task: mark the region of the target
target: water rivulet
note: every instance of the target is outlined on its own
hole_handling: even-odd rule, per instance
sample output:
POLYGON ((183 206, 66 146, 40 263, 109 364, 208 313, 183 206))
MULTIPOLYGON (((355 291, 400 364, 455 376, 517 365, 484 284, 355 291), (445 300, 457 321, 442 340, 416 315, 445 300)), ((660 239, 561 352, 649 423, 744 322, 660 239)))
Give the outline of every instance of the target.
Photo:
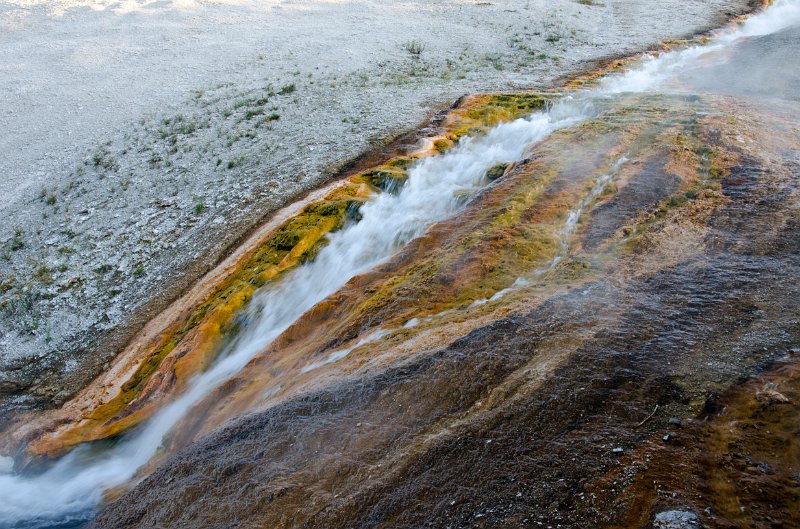
MULTIPOLYGON (((705 434, 674 425, 719 414, 713 403, 739 380, 798 347, 798 181, 800 154, 796 93, 777 68, 757 70, 767 89, 750 78, 754 56, 797 72, 799 2, 780 2, 704 44, 646 59, 559 100, 544 111, 499 126, 478 137, 465 136, 450 150, 414 161, 402 186, 374 196, 308 261, 261 287, 239 316, 238 334, 229 338, 213 363, 147 420, 112 443, 82 445, 37 471, 0 475, 0 521, 11 527, 63 526, 90 518, 103 493, 139 476, 139 485, 116 491, 93 523, 99 527, 412 527, 629 526, 645 524, 657 510, 683 509, 698 513, 709 526, 769 527, 765 513, 704 504, 720 496, 711 478, 688 491, 658 489, 642 504, 633 483, 648 470, 646 451, 656 443, 696 443, 705 434)), ((792 459, 771 461, 774 477, 799 471, 792 459)), ((790 526, 797 509, 788 500, 776 515, 790 526)), ((797 493, 781 480, 772 490, 776 498, 797 493)))

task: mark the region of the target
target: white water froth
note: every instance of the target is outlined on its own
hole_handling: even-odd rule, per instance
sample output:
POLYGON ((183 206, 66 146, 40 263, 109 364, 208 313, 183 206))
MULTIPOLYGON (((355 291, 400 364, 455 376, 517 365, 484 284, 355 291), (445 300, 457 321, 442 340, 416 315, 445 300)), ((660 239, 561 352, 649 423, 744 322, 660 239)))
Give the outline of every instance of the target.
POLYGON ((398 194, 381 194, 363 206, 361 221, 329 236, 329 243, 314 261, 298 268, 273 286, 268 286, 256 296, 246 314, 250 323, 239 339, 232 343, 213 366, 194 380, 189 390, 164 408, 150 420, 111 448, 103 450, 90 446, 79 446, 38 475, 0 474, 0 525, 7 527, 23 523, 27 527, 46 526, 53 520, 64 520, 93 508, 99 501, 104 490, 124 483, 133 477, 138 469, 153 457, 172 427, 191 410, 192 406, 241 370, 251 359, 305 312, 344 285, 349 279, 374 267, 435 223, 456 213, 465 204, 465 199, 486 185, 485 172, 496 163, 517 161, 531 144, 542 140, 555 130, 573 125, 590 116, 592 99, 624 92, 639 92, 653 89, 675 72, 705 53, 728 46, 739 38, 768 34, 800 22, 800 2, 796 0, 778 0, 772 7, 733 30, 721 34, 708 46, 691 48, 644 60, 641 67, 624 75, 610 78, 597 90, 566 98, 548 111, 498 126, 483 137, 463 139, 453 151, 443 155, 424 159, 411 168, 408 183, 398 194))

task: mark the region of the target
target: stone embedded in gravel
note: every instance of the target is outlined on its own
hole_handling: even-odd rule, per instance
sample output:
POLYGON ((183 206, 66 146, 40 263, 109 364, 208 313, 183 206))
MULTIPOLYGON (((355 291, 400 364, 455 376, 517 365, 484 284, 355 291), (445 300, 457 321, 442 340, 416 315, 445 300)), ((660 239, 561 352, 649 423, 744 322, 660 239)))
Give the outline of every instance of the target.
POLYGON ((693 512, 674 510, 662 512, 656 515, 653 525, 653 529, 698 529, 702 527, 699 518, 693 512))

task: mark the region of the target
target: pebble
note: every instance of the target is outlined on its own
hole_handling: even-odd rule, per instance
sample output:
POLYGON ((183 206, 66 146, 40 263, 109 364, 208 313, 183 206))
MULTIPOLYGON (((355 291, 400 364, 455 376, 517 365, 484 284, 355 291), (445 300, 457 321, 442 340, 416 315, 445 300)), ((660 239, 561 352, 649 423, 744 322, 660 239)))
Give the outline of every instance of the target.
POLYGON ((694 513, 687 511, 674 510, 662 512, 656 515, 653 525, 653 529, 701 529, 700 519, 694 513))

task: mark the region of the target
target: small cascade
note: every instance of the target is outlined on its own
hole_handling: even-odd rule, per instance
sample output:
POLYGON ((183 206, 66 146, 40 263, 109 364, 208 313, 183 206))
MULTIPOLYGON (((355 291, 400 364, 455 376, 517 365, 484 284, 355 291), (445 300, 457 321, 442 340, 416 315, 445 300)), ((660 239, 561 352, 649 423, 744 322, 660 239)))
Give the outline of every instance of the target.
MULTIPOLYGON (((519 161, 528 148, 560 129, 571 127, 597 115, 604 102, 624 93, 652 91, 701 58, 733 46, 740 39, 769 34, 800 23, 800 0, 779 0, 762 13, 720 33, 707 44, 645 58, 628 73, 609 76, 595 88, 564 97, 547 110, 496 127, 481 137, 465 137, 447 153, 421 159, 408 169, 408 183, 395 193, 380 193, 361 207, 359 220, 328 236, 328 243, 314 259, 289 272, 275 283, 268 283, 256 294, 241 320, 249 322, 239 335, 228 343, 214 364, 193 380, 188 389, 136 429, 123 435, 117 442, 81 445, 37 473, 18 473, 0 468, 0 527, 40 528, 77 526, 91 517, 104 492, 127 482, 158 453, 173 427, 191 412, 195 405, 234 376, 297 320, 353 278, 381 264, 436 223, 459 213, 473 195, 490 183, 485 174, 494 166, 519 161)), ((555 268, 570 252, 571 242, 582 216, 604 192, 628 160, 623 155, 599 178, 570 211, 558 234, 558 249, 551 261, 519 279, 509 288, 472 304, 477 305, 498 299, 555 268)), ((388 336, 393 331, 379 328, 347 348, 338 350, 301 370, 305 373, 341 359, 357 348, 388 336)), ((407 321, 406 328, 418 325, 420 320, 407 321)))

